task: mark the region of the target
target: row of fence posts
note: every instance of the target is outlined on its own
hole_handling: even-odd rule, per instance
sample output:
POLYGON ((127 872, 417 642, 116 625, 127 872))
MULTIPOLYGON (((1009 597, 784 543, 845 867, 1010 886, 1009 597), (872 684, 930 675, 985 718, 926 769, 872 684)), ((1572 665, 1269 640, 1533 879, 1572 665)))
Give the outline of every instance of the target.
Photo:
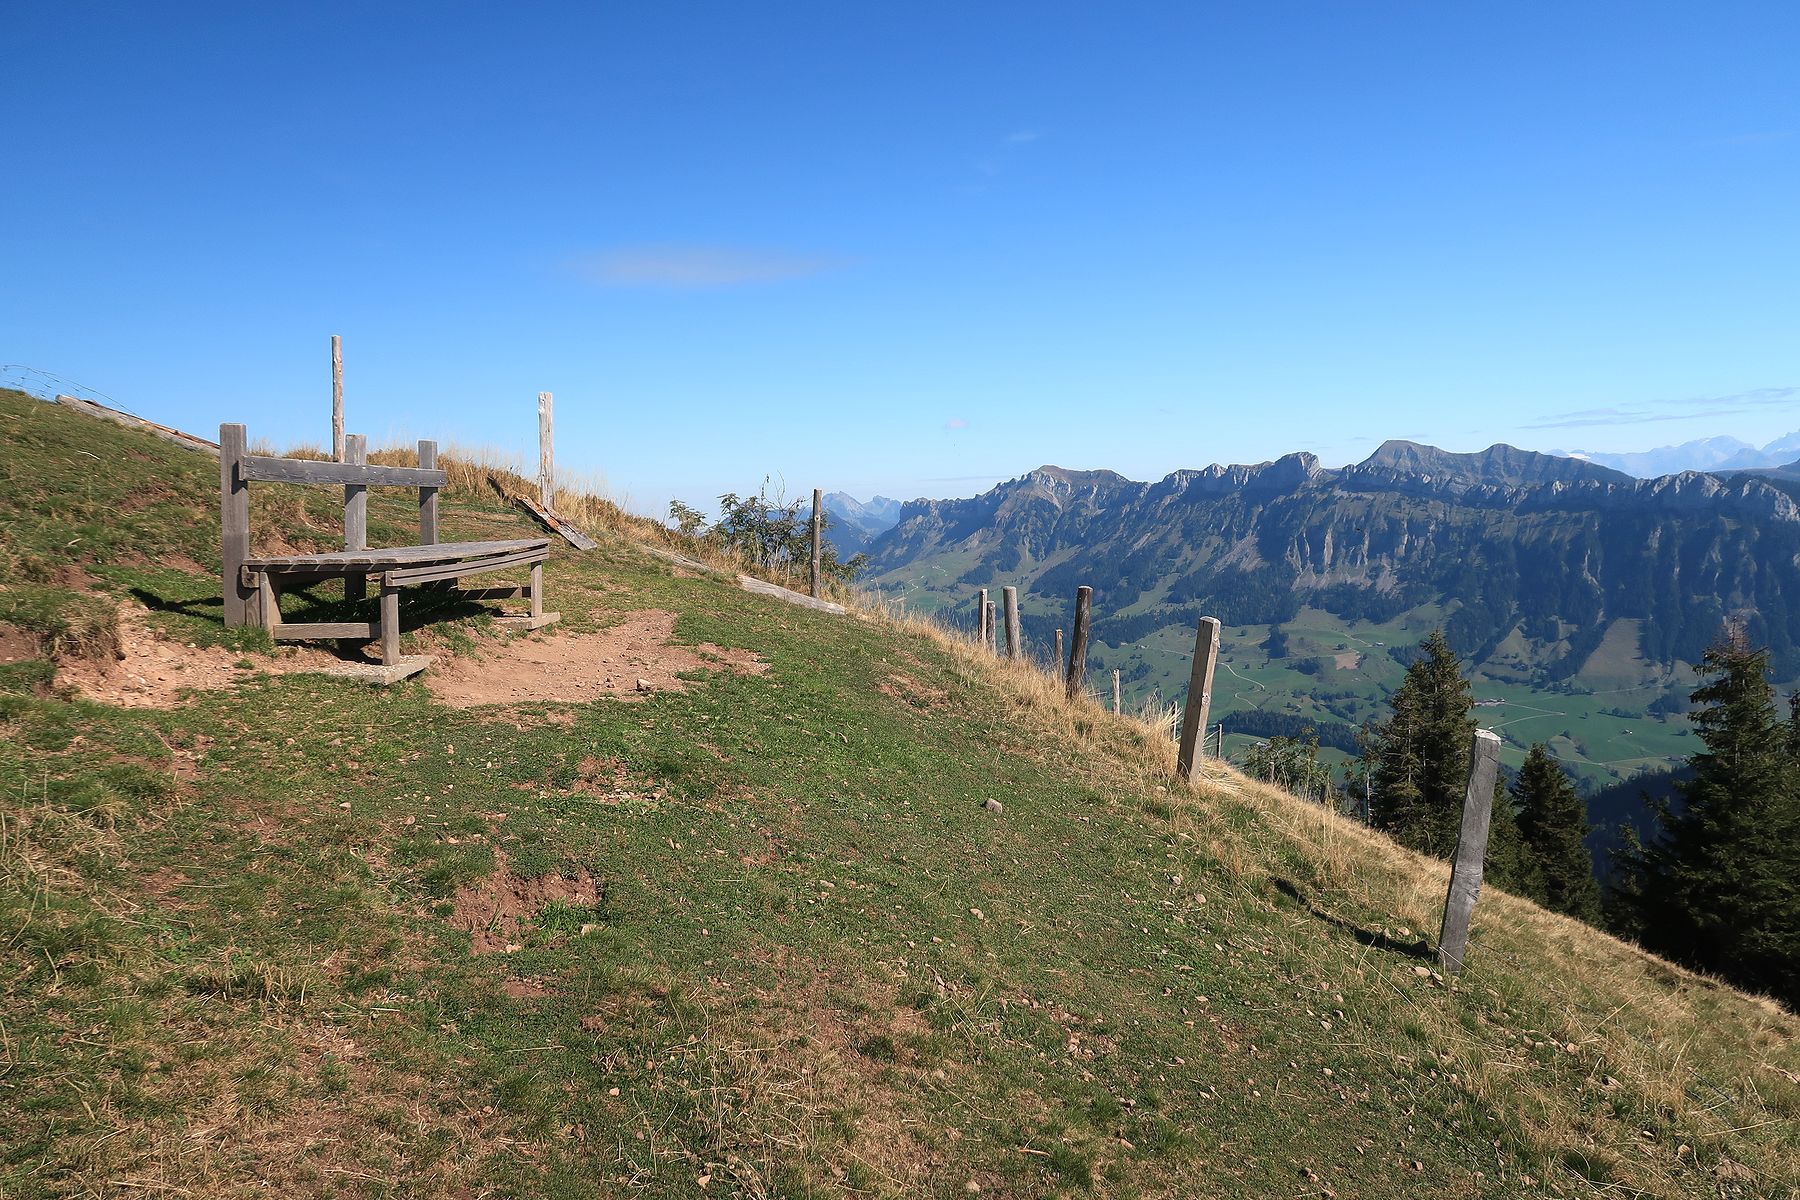
MULTIPOLYGON (((1448 973, 1459 974, 1463 968, 1473 911, 1482 883, 1498 769, 1499 736, 1490 730, 1476 730, 1472 738, 1463 812, 1438 941, 1437 960, 1448 973)), ((1215 617, 1199 618, 1187 693, 1180 726, 1176 773, 1184 781, 1192 781, 1199 759, 1205 756, 1214 676, 1221 646, 1221 622, 1215 617)), ((1065 695, 1073 700, 1086 690, 1086 663, 1092 612, 1092 588, 1084 585, 1077 588, 1068 655, 1064 658, 1063 629, 1055 629, 1056 662, 1064 671, 1065 695)), ((1002 588, 1007 658, 1017 660, 1022 653, 1017 587, 1002 588)), ((989 651, 995 650, 995 607, 985 587, 977 595, 978 638, 989 651)), ((1122 672, 1112 670, 1113 713, 1122 712, 1122 672)), ((1217 757, 1223 757, 1223 724, 1218 727, 1217 757)), ((1363 822, 1368 823, 1368 797, 1365 793, 1363 822)))

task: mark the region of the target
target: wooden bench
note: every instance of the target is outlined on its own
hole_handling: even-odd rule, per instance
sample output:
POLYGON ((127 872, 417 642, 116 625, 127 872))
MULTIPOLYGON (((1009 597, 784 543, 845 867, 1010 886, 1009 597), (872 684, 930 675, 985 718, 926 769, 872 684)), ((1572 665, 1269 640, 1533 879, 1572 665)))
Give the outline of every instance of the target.
POLYGON ((260 626, 277 640, 326 639, 380 640, 385 683, 423 670, 428 658, 403 659, 399 650, 399 590, 406 586, 434 584, 465 600, 528 599, 529 615, 499 619, 512 627, 535 629, 555 623, 560 614, 543 612, 543 564, 549 553, 549 538, 438 544, 437 538, 438 492, 449 480, 438 466, 436 442, 418 441, 418 468, 367 464, 365 437, 347 436, 344 462, 251 455, 244 424, 220 426, 220 459, 224 620, 228 627, 260 626), (249 486, 253 481, 342 486, 344 493, 344 550, 318 554, 250 556, 249 486), (344 578, 346 599, 365 599, 369 575, 379 578, 378 620, 295 623, 283 622, 278 603, 284 589, 329 578, 344 578), (419 545, 382 549, 367 548, 367 488, 374 486, 416 487, 419 495, 420 533, 419 545), (529 566, 529 585, 463 589, 461 577, 529 566))

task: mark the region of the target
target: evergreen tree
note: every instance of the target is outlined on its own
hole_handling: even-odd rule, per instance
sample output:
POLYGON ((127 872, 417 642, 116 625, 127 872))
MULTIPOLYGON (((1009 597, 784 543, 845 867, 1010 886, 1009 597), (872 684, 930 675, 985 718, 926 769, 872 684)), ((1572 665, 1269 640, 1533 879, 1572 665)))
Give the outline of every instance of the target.
POLYGON ((1729 626, 1697 668, 1707 681, 1693 693, 1695 724, 1706 749, 1689 760, 1695 776, 1681 787, 1686 806, 1677 814, 1663 814, 1656 839, 1633 856, 1624 894, 1633 909, 1628 922, 1651 948, 1691 965, 1716 971, 1739 983, 1800 1004, 1800 801, 1800 765, 1797 761, 1793 709, 1787 728, 1778 720, 1773 689, 1768 681, 1769 652, 1750 643, 1740 627, 1729 626))
POLYGON ((1454 850, 1467 780, 1469 743, 1475 727, 1471 687, 1461 672, 1460 664, 1440 628, 1426 637, 1393 698, 1391 719, 1374 730, 1369 749, 1374 784, 1373 823, 1409 847, 1446 858, 1454 850))
POLYGON ((1589 829, 1586 807, 1569 777, 1543 743, 1534 744, 1510 790, 1518 812, 1518 822, 1525 852, 1524 891, 1546 907, 1591 923, 1598 920, 1601 904, 1592 856, 1585 842, 1589 829))

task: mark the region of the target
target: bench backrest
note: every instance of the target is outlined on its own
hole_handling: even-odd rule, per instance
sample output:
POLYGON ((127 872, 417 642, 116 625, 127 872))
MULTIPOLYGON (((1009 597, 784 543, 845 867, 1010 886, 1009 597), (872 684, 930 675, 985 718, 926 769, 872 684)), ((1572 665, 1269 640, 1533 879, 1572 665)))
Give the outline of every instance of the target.
POLYGON ((421 439, 417 444, 419 467, 400 467, 366 463, 366 438, 362 435, 347 435, 344 461, 324 461, 249 454, 246 425, 228 423, 220 425, 220 459, 223 579, 226 625, 243 625, 252 595, 241 585, 241 566, 250 556, 249 504, 248 485, 254 481, 343 486, 344 493, 344 549, 367 550, 367 488, 371 486, 405 486, 419 489, 420 545, 437 545, 438 490, 448 484, 447 473, 437 467, 437 442, 421 439))

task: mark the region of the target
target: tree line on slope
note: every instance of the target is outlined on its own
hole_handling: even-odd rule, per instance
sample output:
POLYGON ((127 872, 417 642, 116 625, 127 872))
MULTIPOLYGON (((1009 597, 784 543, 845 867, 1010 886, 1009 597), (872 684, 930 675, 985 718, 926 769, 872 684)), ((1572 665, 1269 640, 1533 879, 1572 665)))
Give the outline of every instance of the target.
MULTIPOLYGON (((1778 713, 1768 650, 1752 643, 1741 626, 1729 625, 1696 667, 1703 681, 1693 695, 1695 727, 1705 748, 1688 761, 1692 776, 1676 785, 1683 804, 1660 808, 1651 836, 1643 842, 1628 834, 1604 897, 1594 875, 1586 807, 1568 775, 1542 743, 1531 746, 1524 764, 1494 805, 1488 864, 1489 878, 1552 909, 1613 930, 1675 960, 1800 1006, 1800 741, 1800 693, 1790 698, 1785 722, 1778 713)), ((1434 631, 1422 644, 1391 704, 1390 718, 1370 731, 1363 762, 1373 786, 1364 798, 1371 823, 1411 848, 1446 859, 1454 852, 1467 778, 1470 738, 1475 728, 1472 694, 1460 661, 1442 631, 1434 631)))

